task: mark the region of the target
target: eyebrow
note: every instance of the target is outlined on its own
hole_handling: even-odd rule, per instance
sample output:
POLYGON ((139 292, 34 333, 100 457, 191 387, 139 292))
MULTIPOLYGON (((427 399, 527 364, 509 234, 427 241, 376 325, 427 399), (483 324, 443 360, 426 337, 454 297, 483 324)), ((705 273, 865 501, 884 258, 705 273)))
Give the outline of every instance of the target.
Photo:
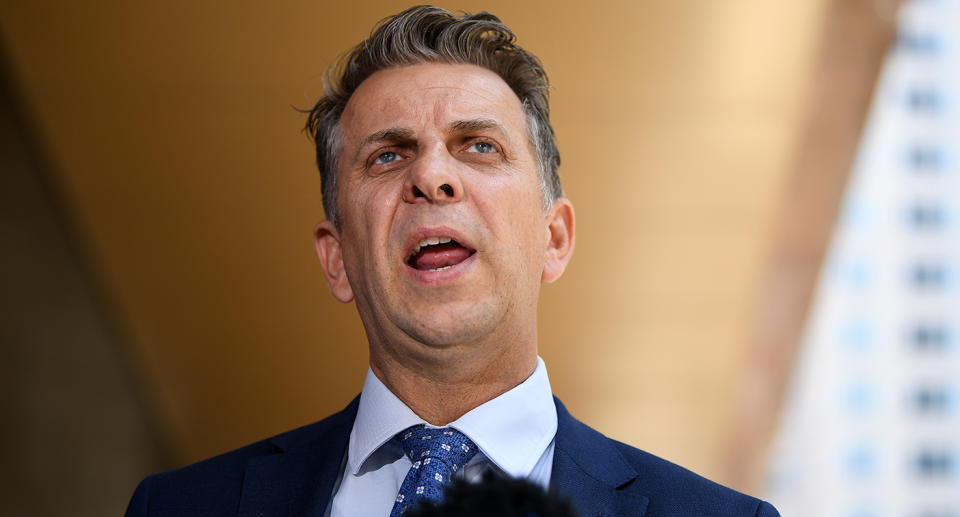
POLYGON ((386 142, 407 142, 414 139, 414 131, 408 128, 394 127, 381 130, 373 133, 365 137, 358 146, 354 161, 358 161, 363 150, 369 145, 373 143, 386 142))
POLYGON ((361 149, 371 143, 376 142, 391 141, 395 142, 412 140, 414 137, 414 133, 411 129, 398 127, 394 127, 378 131, 369 135, 362 140, 359 147, 361 149))
POLYGON ((493 129, 505 134, 505 128, 498 121, 491 119, 470 119, 466 120, 459 120, 450 124, 450 129, 456 132, 463 132, 480 131, 493 129))

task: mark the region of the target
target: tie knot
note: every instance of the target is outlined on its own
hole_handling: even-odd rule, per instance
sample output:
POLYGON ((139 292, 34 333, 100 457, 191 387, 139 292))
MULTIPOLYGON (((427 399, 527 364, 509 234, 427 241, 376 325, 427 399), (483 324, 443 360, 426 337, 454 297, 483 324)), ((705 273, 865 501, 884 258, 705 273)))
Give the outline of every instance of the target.
POLYGON ((433 461, 442 461, 451 469, 451 473, 455 472, 472 458, 478 452, 475 444, 464 434, 452 428, 427 428, 422 425, 418 425, 407 429, 400 434, 402 448, 412 463, 418 466, 423 463, 429 463, 433 461))

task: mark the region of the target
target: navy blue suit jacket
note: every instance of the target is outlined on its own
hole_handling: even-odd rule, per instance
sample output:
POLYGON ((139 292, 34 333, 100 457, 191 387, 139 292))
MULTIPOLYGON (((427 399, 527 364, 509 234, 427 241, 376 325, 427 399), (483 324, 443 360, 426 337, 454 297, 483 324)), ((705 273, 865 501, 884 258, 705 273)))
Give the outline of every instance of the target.
MULTIPOLYGON (((277 516, 323 517, 341 468, 358 405, 357 398, 342 411, 318 422, 180 469, 155 474, 142 481, 135 491, 126 513, 127 517, 218 516, 258 517, 277 516)), ((739 516, 775 517, 779 514, 770 504, 721 486, 667 461, 606 437, 573 418, 557 398, 558 425, 550 488, 572 501, 583 517, 608 516, 653 517, 739 516)))

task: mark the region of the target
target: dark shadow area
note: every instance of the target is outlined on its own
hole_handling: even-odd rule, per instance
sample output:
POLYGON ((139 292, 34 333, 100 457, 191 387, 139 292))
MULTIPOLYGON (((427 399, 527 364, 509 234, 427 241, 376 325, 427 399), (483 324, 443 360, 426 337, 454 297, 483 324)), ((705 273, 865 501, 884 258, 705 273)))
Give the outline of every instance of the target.
POLYGON ((153 412, 143 397, 126 348, 83 251, 83 247, 51 173, 50 160, 43 151, 17 89, 10 63, 0 48, 0 248, 0 342, 4 356, 0 364, 0 406, 3 423, 0 427, 0 503, 4 515, 60 516, 94 516, 121 515, 138 479, 164 465, 164 447, 155 429, 153 412))

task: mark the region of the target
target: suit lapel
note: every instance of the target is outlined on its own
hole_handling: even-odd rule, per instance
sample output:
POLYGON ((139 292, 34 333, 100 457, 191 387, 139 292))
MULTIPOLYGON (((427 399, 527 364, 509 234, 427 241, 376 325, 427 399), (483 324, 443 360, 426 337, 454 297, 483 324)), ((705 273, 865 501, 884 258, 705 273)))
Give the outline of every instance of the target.
POLYGON ((638 474, 624 459, 615 446, 613 441, 573 418, 559 400, 555 398, 558 420, 558 427, 551 479, 551 488, 562 496, 572 501, 582 517, 617 516, 643 517, 649 500, 639 493, 638 474))
POLYGON ((238 516, 243 517, 323 517, 341 469, 357 407, 358 399, 354 399, 343 411, 313 426, 277 437, 272 441, 277 450, 275 454, 253 458, 247 464, 238 516))
MULTIPOLYGON (((277 453, 251 459, 247 464, 238 516, 246 517, 323 517, 341 469, 358 404, 357 398, 342 411, 313 426, 277 437, 272 441, 277 453)), ((558 426, 551 479, 551 488, 573 502, 582 517, 618 516, 643 517, 649 500, 639 492, 638 474, 617 451, 613 441, 573 418, 559 400, 555 398, 558 420, 558 426)))

